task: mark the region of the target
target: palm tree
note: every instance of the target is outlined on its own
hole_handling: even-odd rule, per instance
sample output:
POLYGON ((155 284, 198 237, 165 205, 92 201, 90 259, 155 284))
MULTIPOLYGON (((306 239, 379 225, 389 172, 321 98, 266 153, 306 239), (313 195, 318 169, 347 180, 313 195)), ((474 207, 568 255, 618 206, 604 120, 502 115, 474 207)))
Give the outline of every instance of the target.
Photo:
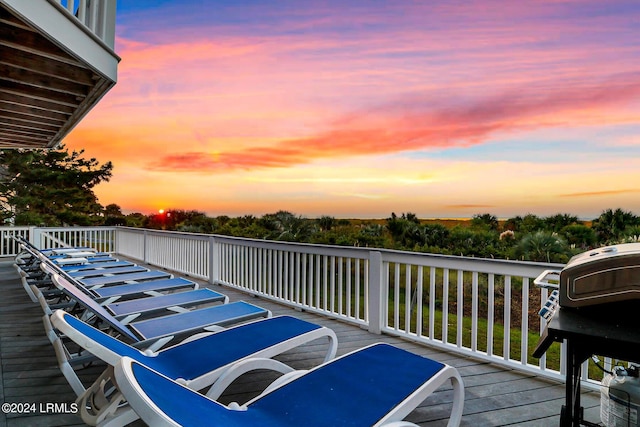
POLYGON ((534 233, 525 235, 520 241, 516 248, 516 254, 526 260, 544 262, 552 262, 565 261, 569 254, 569 249, 567 243, 556 234, 543 231, 539 231, 534 233))
POLYGON ((593 220, 592 227, 597 233, 599 241, 603 243, 614 243, 619 240, 620 240, 626 228, 640 224, 639 218, 630 212, 618 208, 614 211, 609 209, 603 212, 598 218, 593 220))
POLYGON ((497 230, 499 226, 499 222, 496 216, 488 213, 482 214, 475 214, 472 218, 471 223, 474 228, 484 229, 485 228, 491 230, 497 230))
POLYGON ((579 223, 578 217, 573 215, 564 213, 564 214, 559 213, 554 215, 544 218, 545 229, 555 232, 559 232, 565 227, 579 223))
POLYGON ((329 231, 334 227, 336 223, 336 219, 332 216, 324 215, 317 219, 316 221, 322 231, 329 231))
POLYGON ((275 240, 291 241, 298 242, 303 242, 307 241, 315 231, 314 223, 311 221, 287 211, 279 211, 274 214, 265 215, 264 219, 268 221, 271 232, 268 237, 275 240))

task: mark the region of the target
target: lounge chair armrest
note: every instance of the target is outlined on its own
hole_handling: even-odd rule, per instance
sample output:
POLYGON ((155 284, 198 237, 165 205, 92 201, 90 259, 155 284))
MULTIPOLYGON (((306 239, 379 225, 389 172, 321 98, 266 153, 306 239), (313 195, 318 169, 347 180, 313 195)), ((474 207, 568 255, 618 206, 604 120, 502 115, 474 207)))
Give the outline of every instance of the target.
POLYGON ((115 318, 119 320, 123 325, 127 325, 139 317, 140 317, 141 313, 133 313, 128 315, 122 316, 115 316, 115 318))
POLYGON ((160 292, 152 290, 150 290, 145 292, 144 291, 144 295, 150 296, 153 297, 161 296, 164 295, 160 292))
POLYGON ((159 339, 154 339, 146 340, 135 343, 130 345, 136 348, 141 349, 148 354, 152 354, 156 352, 174 339, 175 337, 173 335, 169 336, 163 337, 159 339))
POLYGON ((454 367, 447 366, 446 370, 449 374, 454 393, 453 401, 453 405, 448 424, 446 425, 449 427, 458 427, 462 418, 464 407, 464 383, 458 371, 454 367))
POLYGON ((107 306, 114 303, 120 299, 122 298, 119 294, 118 296, 114 296, 103 298, 96 298, 95 301, 101 306, 107 306))
POLYGON ((189 312, 190 310, 184 307, 178 306, 173 306, 167 308, 168 311, 172 311, 178 313, 182 313, 189 312))
POLYGON ((276 360, 267 358, 250 358, 234 364, 224 371, 206 394, 210 398, 214 400, 218 399, 230 384, 242 375, 253 370, 269 370, 286 374, 295 371, 289 366, 276 360))

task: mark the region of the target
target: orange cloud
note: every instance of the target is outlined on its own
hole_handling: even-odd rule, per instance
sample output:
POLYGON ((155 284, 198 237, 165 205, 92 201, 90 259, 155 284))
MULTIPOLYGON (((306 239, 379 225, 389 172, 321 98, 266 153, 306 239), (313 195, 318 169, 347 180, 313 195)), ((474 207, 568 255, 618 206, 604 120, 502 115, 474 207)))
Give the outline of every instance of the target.
POLYGON ((624 109, 625 105, 640 96, 640 75, 622 74, 608 81, 561 89, 551 93, 541 94, 536 90, 525 88, 498 96, 492 96, 476 100, 461 100, 453 105, 450 101, 440 106, 436 98, 425 95, 423 99, 416 96, 372 110, 350 115, 336 122, 336 128, 310 137, 283 140, 267 147, 250 147, 213 153, 201 151, 191 151, 187 153, 169 154, 147 164, 148 170, 216 173, 229 170, 281 167, 307 163, 314 159, 390 153, 463 145, 467 146, 481 143, 497 132, 508 132, 534 128, 558 126, 570 123, 574 126, 590 126, 594 117, 598 117, 601 125, 605 124, 603 118, 617 108, 624 109))
POLYGON ((584 197, 605 196, 625 194, 632 193, 639 193, 640 189, 622 189, 620 190, 607 190, 601 191, 583 192, 563 194, 560 194, 561 197, 574 197, 579 198, 584 197))

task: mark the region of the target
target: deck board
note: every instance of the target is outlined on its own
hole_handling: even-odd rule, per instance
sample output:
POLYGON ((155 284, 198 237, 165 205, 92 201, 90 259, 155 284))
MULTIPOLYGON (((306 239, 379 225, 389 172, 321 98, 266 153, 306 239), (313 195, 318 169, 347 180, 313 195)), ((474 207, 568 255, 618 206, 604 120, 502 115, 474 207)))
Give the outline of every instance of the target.
MULTIPOLYGON (((376 342, 386 342, 456 367, 459 371, 465 384, 465 407, 462 425, 475 427, 516 425, 530 427, 558 425, 560 408, 564 400, 564 388, 562 384, 512 370, 493 364, 407 341, 393 336, 372 334, 359 327, 308 312, 294 310, 265 299, 255 298, 226 287, 210 286, 215 290, 228 294, 231 301, 244 300, 261 306, 272 311, 274 315, 289 314, 333 329, 338 337, 338 356, 376 342)), ((24 291, 10 261, 0 261, 0 287, 2 295, 0 303, 0 400, 4 402, 39 403, 55 402, 71 404, 75 399, 75 395, 58 369, 53 349, 45 335, 42 323, 42 312, 39 305, 31 302, 24 291)), ((449 385, 437 391, 409 416, 408 420, 423 426, 445 426, 451 407, 453 392, 449 385)), ((0 427, 29 426, 84 426, 78 415, 41 413, 29 414, 0 414, 0 427)), ((256 395, 276 377, 272 373, 260 372, 239 378, 220 399, 224 403, 247 400, 256 395)), ((321 363, 328 344, 324 341, 318 341, 280 355, 279 359, 298 369, 306 369, 321 363)), ((595 392, 584 392, 582 397, 586 418, 593 422, 598 422, 599 394, 595 392)), ((81 372, 80 377, 88 386, 103 368, 95 365, 81 372)))

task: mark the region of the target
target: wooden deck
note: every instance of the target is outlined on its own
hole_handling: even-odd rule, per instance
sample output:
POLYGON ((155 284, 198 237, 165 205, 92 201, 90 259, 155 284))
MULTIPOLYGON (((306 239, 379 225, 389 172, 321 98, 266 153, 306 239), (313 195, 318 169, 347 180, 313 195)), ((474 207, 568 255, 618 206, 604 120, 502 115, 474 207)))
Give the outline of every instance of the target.
MULTIPOLYGON (((245 299, 271 310, 274 315, 289 314, 332 328, 338 336, 338 354, 342 354, 375 342, 384 341, 454 366, 459 370, 465 385, 465 407, 462 425, 475 427, 516 425, 529 427, 558 425, 560 408, 564 400, 564 386, 560 384, 484 362, 437 350, 390 336, 371 334, 361 328, 310 313, 297 311, 266 300, 254 298, 230 289, 223 288, 232 301, 245 299)), ((0 309, 0 402, 30 404, 30 413, 0 413, 0 426, 65 426, 84 425, 78 415, 59 411, 74 402, 75 396, 58 369, 53 349, 43 332, 41 308, 28 299, 9 260, 0 261, 0 286, 1 290, 0 309)), ((451 407, 452 392, 450 388, 443 388, 435 393, 407 418, 411 421, 424 426, 445 426, 451 407)), ((240 378, 221 399, 225 402, 246 400, 266 386, 271 378, 270 374, 262 373, 240 378)), ((297 368, 307 368, 320 363, 325 343, 305 346, 285 354, 278 358, 297 368)), ((599 421, 599 393, 585 392, 582 397, 585 408, 585 418, 593 422, 599 421)), ((82 378, 88 385, 101 371, 101 366, 92 366, 83 372, 82 378)))

